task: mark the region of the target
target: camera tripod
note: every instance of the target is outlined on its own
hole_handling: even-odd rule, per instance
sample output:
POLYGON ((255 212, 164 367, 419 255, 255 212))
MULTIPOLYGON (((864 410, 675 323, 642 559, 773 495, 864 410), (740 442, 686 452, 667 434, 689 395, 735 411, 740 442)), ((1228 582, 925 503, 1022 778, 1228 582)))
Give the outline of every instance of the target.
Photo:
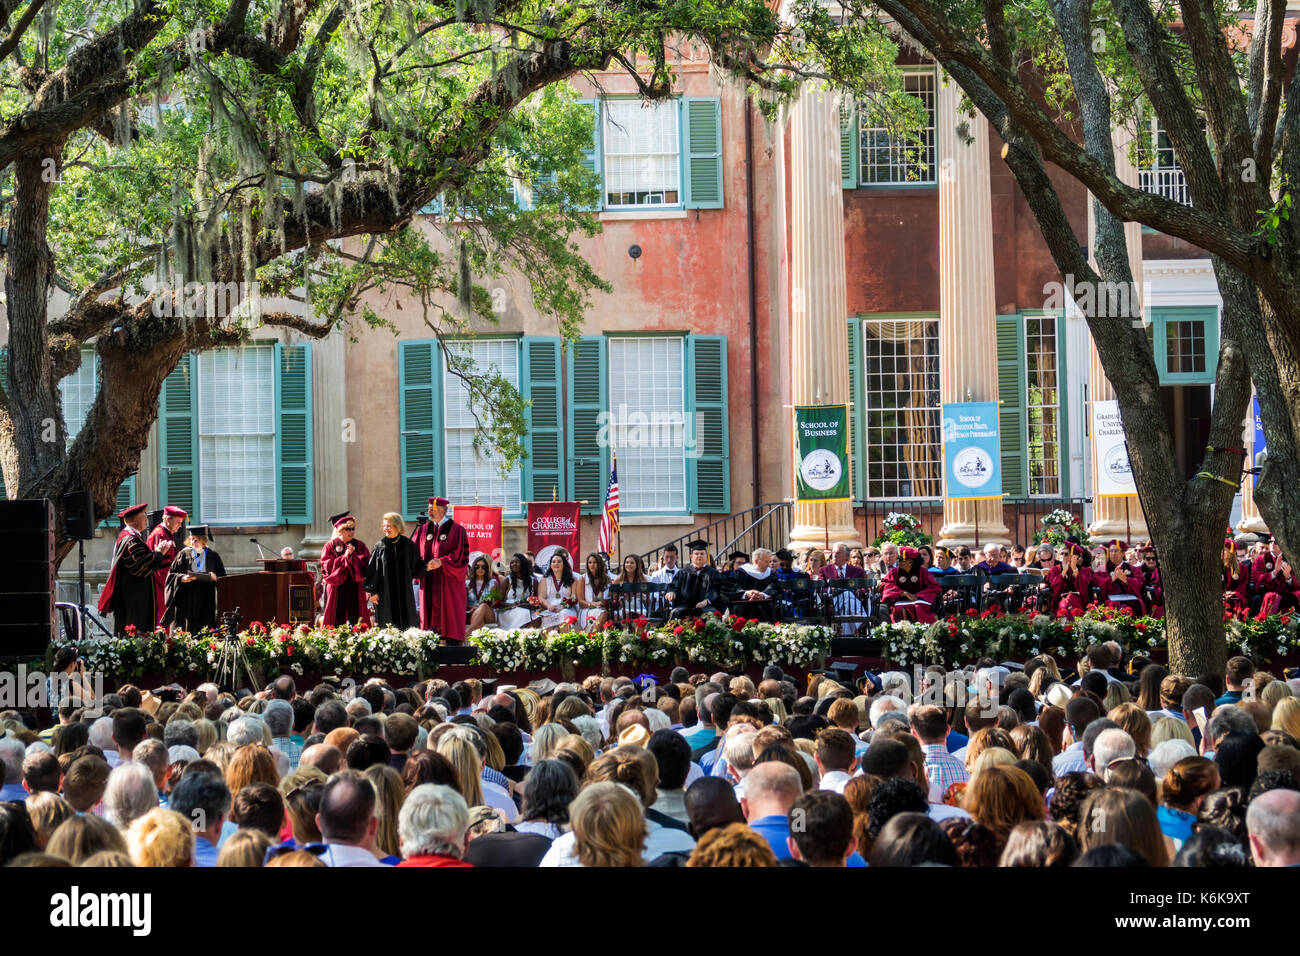
POLYGON ((218 687, 234 689, 241 673, 248 677, 248 686, 252 688, 258 685, 245 655, 243 645, 238 636, 241 621, 240 608, 222 616, 222 622, 226 629, 226 634, 218 654, 213 681, 218 687))

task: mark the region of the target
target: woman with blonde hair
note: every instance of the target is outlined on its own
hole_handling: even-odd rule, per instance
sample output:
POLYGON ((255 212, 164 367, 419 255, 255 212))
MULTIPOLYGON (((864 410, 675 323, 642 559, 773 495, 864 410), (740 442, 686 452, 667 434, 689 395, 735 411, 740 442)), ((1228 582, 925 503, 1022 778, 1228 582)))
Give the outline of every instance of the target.
POLYGON ((1132 698, 1125 684, 1120 681, 1113 681, 1108 684, 1103 701, 1103 710, 1108 713, 1123 704, 1132 702, 1132 698))
POLYGON ((325 868, 325 864, 316 855, 304 850, 295 850, 274 856, 270 861, 265 863, 265 867, 306 867, 325 868))
POLYGON ((218 854, 217 867, 257 868, 262 866, 267 849, 271 846, 271 841, 261 830, 246 828, 237 831, 224 841, 218 854))
POLYGON ((29 795, 25 801, 28 813, 35 832, 37 849, 44 851, 53 833, 63 822, 76 815, 76 811, 61 797, 56 793, 45 791, 39 791, 29 795))
POLYGON ((970 765, 969 769, 971 781, 988 769, 993 767, 1014 765, 1020 759, 1014 751, 999 747, 990 747, 982 751, 970 765))
POLYGON ((234 753, 225 771, 225 781, 231 794, 237 794, 245 787, 255 783, 265 783, 273 787, 278 787, 280 777, 275 760, 268 749, 261 745, 251 744, 240 748, 234 753))
MULTIPOLYGON (((398 513, 385 513, 382 520, 383 538, 372 548, 365 575, 364 588, 377 626, 405 630, 419 625, 412 582, 417 576, 422 578, 425 570, 433 571, 432 561, 427 563, 421 560, 419 549, 411 539, 404 534, 405 525, 398 513)), ((458 640, 462 635, 452 635, 458 640)))
POLYGON ((208 749, 217 742, 219 734, 216 724, 212 721, 204 718, 194 721, 198 737, 196 748, 201 757, 205 756, 208 749))
POLYGON ((1109 844, 1121 844, 1137 852, 1152 866, 1167 866, 1169 862, 1168 849, 1154 808, 1146 796, 1137 790, 1105 787, 1089 795, 1081 808, 1078 833, 1084 853, 1094 847, 1109 844))
POLYGON ((1195 741, 1186 721, 1178 718, 1168 717, 1162 717, 1154 726, 1151 732, 1150 743, 1150 749, 1154 750, 1158 745, 1169 740, 1182 740, 1195 746, 1195 741))
POLYGON ((578 865, 585 867, 637 867, 643 865, 642 852, 645 843, 646 827, 640 800, 625 785, 609 782, 591 783, 581 790, 570 808, 570 822, 574 838, 574 851, 578 865))
POLYGON ((777 725, 783 725, 788 716, 782 698, 770 697, 763 700, 763 703, 771 713, 777 725))
POLYGON ((1280 701, 1294 696, 1290 687, 1286 682, 1279 680, 1273 680, 1264 686, 1262 690, 1258 691, 1257 699, 1273 712, 1280 701))
POLYGON ((537 728, 533 736, 531 756, 534 765, 542 760, 550 758, 561 740, 569 734, 568 730, 558 723, 546 723, 537 728))
POLYGON ((132 861, 139 867, 188 867, 194 865, 195 836, 194 831, 185 817, 175 811, 156 808, 134 822, 126 835, 132 861))
POLYGON ((1272 715, 1272 729, 1289 734, 1293 738, 1300 739, 1300 698, 1292 697, 1283 697, 1275 706, 1272 715))
POLYGON ((466 802, 467 806, 479 806, 484 804, 481 780, 483 765, 477 750, 471 742, 463 737, 449 733, 440 739, 436 750, 449 761, 456 773, 457 781, 457 790, 466 802))
POLYGON ((224 740, 209 747, 203 758, 210 761, 216 765, 224 776, 237 749, 235 745, 224 740))
POLYGON ((1132 703, 1123 703, 1108 711, 1107 717, 1115 722, 1134 739, 1136 747, 1136 757, 1145 759, 1150 751, 1152 730, 1151 720, 1139 705, 1132 703))
POLYGON ((743 823, 734 823, 721 827, 716 827, 706 832, 686 862, 686 867, 776 867, 780 865, 767 840, 764 836, 743 823))
POLYGON ((45 852, 52 856, 63 858, 78 866, 95 853, 105 851, 128 852, 127 842, 119 830, 106 821, 91 813, 73 815, 59 825, 47 842, 45 852))
POLYGON ((382 856, 380 860, 385 864, 394 865, 401 860, 401 852, 398 825, 401 807, 406 794, 401 774, 393 767, 376 763, 365 770, 364 775, 370 779, 376 794, 375 814, 378 821, 375 843, 382 856))
POLYGON ((973 769, 979 757, 986 749, 999 748, 1012 752, 1014 761, 1015 743, 1008 732, 998 727, 985 727, 976 732, 970 739, 967 749, 965 763, 968 770, 973 769))
POLYGON ((597 755, 593 746, 581 735, 567 734, 556 744, 551 753, 552 759, 565 760, 580 778, 585 774, 586 770, 595 760, 597 755))
POLYGON ((991 765, 973 777, 964 794, 963 806, 975 820, 993 833, 1000 845, 1004 845, 1012 830, 1020 823, 1042 821, 1045 815, 1043 797, 1029 775, 1015 766, 991 765))

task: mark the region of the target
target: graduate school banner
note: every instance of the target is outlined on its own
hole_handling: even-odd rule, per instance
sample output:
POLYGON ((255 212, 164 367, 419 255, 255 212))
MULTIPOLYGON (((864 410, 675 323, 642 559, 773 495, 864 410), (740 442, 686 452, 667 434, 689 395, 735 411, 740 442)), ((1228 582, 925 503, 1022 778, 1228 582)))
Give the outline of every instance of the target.
POLYGON ((1096 478, 1095 495, 1106 497, 1132 495, 1137 493, 1131 467, 1119 408, 1116 400, 1092 401, 1093 423, 1094 460, 1096 478))
POLYGON ((531 502, 528 506, 528 524, 527 549, 538 556, 544 548, 554 545, 564 548, 574 560, 580 560, 580 529, 579 518, 581 505, 577 502, 531 502))
POLYGON ((850 499, 850 473, 848 455, 848 405, 828 406, 794 406, 798 461, 796 472, 796 500, 838 501, 850 499))
POLYGON ((947 403, 942 406, 946 491, 946 497, 954 499, 985 499, 1002 497, 1000 466, 1001 456, 998 411, 997 402, 974 402, 970 403, 947 403))
POLYGON ((465 528, 470 552, 481 551, 495 561, 501 559, 502 547, 502 508, 489 506, 459 505, 454 508, 453 514, 454 520, 465 528))

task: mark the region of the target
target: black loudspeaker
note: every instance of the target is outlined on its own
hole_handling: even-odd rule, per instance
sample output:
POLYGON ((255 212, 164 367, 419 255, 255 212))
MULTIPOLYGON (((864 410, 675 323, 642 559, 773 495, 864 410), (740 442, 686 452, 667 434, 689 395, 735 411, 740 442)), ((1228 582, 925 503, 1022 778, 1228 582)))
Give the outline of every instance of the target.
POLYGON ((79 491, 66 494, 62 497, 65 520, 65 532, 68 538, 86 540, 94 538, 94 512, 92 495, 87 491, 79 491))
POLYGON ((55 636, 55 535, 53 503, 49 499, 11 500, 0 499, 0 657, 43 655, 55 636))

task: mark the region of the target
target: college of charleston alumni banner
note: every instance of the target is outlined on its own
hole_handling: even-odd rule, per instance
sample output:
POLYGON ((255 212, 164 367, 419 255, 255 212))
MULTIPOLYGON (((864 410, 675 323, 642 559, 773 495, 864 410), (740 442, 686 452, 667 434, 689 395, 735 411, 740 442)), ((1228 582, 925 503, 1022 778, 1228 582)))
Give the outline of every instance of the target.
POLYGON ((580 555, 580 531, 579 518, 581 506, 579 502, 531 502, 528 506, 528 550, 535 554, 540 554, 544 548, 553 545, 561 546, 573 557, 580 555))

